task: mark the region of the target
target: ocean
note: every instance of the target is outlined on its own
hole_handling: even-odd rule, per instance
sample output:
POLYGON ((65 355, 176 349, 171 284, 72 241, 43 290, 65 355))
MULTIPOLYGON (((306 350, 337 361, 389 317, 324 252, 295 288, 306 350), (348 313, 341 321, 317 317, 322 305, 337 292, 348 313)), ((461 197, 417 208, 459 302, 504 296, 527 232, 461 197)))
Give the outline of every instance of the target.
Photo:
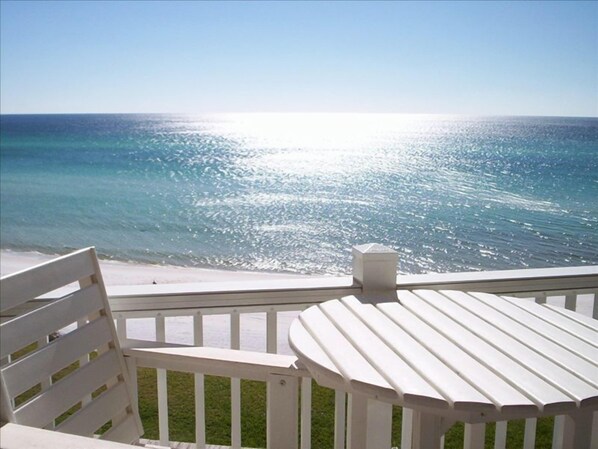
POLYGON ((320 274, 350 273, 352 245, 374 242, 389 246, 399 251, 399 273, 448 272, 598 264, 598 118, 517 117, 477 117, 380 114, 311 114, 125 115, 0 115, 0 248, 55 254, 94 244, 103 258, 159 264, 320 274))

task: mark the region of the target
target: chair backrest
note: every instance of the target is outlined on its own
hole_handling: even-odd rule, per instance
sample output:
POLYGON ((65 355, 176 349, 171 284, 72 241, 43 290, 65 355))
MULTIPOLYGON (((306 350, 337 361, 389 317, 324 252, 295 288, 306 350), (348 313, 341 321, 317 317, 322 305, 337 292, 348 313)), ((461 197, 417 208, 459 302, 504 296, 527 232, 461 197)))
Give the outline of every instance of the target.
POLYGON ((0 418, 4 421, 86 436, 102 433, 101 438, 129 443, 137 441, 143 432, 125 362, 121 350, 94 248, 87 248, 34 267, 3 277, 0 281, 0 418))

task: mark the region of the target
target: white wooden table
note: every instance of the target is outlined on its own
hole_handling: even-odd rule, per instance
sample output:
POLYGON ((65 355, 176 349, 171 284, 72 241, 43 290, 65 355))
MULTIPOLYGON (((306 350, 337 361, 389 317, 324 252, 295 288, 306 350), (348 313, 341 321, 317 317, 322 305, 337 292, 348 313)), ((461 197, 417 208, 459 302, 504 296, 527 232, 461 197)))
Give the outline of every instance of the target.
POLYGON ((349 445, 355 447, 389 447, 390 430, 391 404, 401 405, 414 412, 413 439, 414 447, 439 447, 442 434, 456 421, 474 424, 467 429, 475 434, 477 428, 482 436, 469 435, 470 445, 483 447, 484 427, 481 423, 553 415, 565 415, 576 448, 590 448, 593 412, 598 410, 598 321, 568 311, 523 300, 482 293, 468 293, 456 291, 405 290, 397 292, 396 300, 377 303, 363 303, 355 297, 329 301, 305 310, 291 325, 289 339, 291 347, 319 384, 350 393, 349 445))

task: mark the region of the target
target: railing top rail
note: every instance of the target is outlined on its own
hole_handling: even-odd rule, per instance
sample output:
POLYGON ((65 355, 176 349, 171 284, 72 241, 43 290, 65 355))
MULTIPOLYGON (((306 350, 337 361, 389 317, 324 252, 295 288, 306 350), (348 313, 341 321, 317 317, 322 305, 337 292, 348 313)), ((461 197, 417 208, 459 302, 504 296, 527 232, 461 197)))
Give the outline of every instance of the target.
POLYGON ((516 292, 560 290, 598 288, 598 265, 589 266, 568 267, 490 271, 432 274, 416 275, 401 275, 397 277, 397 288, 404 289, 424 288, 445 289, 478 288, 487 291, 505 293, 516 292))
POLYGON ((165 295, 172 296, 204 295, 219 294, 236 294, 270 292, 325 290, 344 288, 361 287, 354 282, 352 276, 345 276, 331 277, 308 277, 295 279, 221 282, 210 282, 152 285, 132 285, 107 287, 110 298, 131 297, 161 297, 165 295))
MULTIPOLYGON (((318 303, 325 299, 361 293, 361 285, 350 276, 341 277, 321 277, 279 280, 230 282, 209 282, 199 283, 109 287, 108 292, 113 310, 120 312, 131 312, 185 309, 235 307, 243 308, 293 305, 318 303)), ((397 285, 398 289, 414 289, 418 288, 437 289, 473 290, 507 294, 544 291, 556 291, 594 289, 598 288, 598 266, 576 267, 455 273, 397 276, 397 285)))

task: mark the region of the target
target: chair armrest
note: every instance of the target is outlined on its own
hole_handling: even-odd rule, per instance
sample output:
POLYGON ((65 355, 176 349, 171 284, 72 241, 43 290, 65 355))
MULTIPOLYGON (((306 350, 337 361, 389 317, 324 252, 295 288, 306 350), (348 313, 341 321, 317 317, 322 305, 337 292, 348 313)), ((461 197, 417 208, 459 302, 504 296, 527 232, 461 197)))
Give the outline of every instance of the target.
POLYGON ((264 381, 268 380, 269 375, 274 374, 298 377, 311 377, 309 373, 305 368, 298 366, 297 358, 293 356, 247 351, 206 347, 178 347, 174 348, 131 348, 122 350, 126 357, 134 358, 137 366, 211 375, 264 381))

